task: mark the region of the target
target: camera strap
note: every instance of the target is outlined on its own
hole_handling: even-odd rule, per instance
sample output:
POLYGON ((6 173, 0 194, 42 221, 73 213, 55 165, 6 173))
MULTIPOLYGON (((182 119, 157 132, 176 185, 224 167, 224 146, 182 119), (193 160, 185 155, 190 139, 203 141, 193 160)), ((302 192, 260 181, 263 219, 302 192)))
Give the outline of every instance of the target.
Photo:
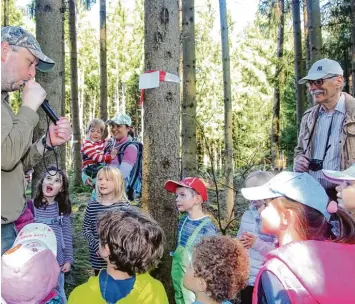
POLYGON ((328 130, 327 139, 326 143, 325 148, 323 159, 324 160, 326 156, 327 152, 331 146, 332 145, 327 145, 329 144, 330 134, 331 136, 331 131, 333 120, 335 113, 336 112, 333 112, 330 125, 328 130))
MULTIPOLYGON (((309 138, 307 144, 305 151, 304 149, 304 154, 306 154, 306 151, 309 149, 314 132, 316 128, 316 125, 318 120, 320 108, 320 104, 318 108, 316 111, 315 117, 315 121, 309 138)), ((326 145, 325 146, 325 150, 324 154, 323 159, 324 160, 327 153, 331 145, 328 146, 331 133, 331 130, 334 116, 334 112, 333 112, 330 125, 328 129, 326 145)))

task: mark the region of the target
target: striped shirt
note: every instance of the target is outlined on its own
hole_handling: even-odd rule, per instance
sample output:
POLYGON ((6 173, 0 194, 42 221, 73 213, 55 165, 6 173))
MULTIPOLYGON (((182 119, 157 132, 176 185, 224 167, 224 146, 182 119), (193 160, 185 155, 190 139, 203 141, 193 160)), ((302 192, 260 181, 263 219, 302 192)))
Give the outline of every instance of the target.
MULTIPOLYGON (((187 216, 189 215, 184 215, 180 220, 178 226, 178 237, 180 234, 180 230, 181 232, 181 237, 179 241, 178 239, 177 246, 181 245, 184 248, 188 240, 193 233, 196 228, 204 221, 207 216, 205 216, 199 219, 191 219, 187 216), (186 218, 186 223, 185 221, 186 218)), ((217 232, 216 228, 211 219, 209 217, 209 220, 203 227, 198 234, 193 243, 193 245, 195 245, 199 242, 202 237, 215 235, 217 232)))
MULTIPOLYGON (((73 251, 72 230, 71 225, 70 216, 63 216, 62 224, 57 223, 55 224, 51 224, 45 223, 52 228, 56 236, 57 242, 57 261, 60 266, 67 262, 73 264, 73 251)), ((34 205, 35 218, 35 222, 41 222, 41 220, 36 220, 36 219, 40 218, 53 219, 59 217, 59 208, 58 203, 54 203, 45 207, 36 208, 34 205)))
POLYGON ((111 162, 112 158, 110 154, 108 154, 104 155, 105 141, 103 140, 95 142, 94 142, 88 138, 84 140, 84 141, 81 148, 82 162, 82 168, 84 168, 90 165, 102 162, 109 163, 111 162))
MULTIPOLYGON (((330 145, 323 163, 323 169, 334 170, 340 170, 341 152, 340 136, 342 131, 343 122, 345 118, 345 97, 342 93, 333 112, 329 113, 325 111, 323 107, 320 108, 319 115, 316 124, 316 128, 314 134, 313 154, 311 158, 323 160, 328 135, 328 131, 332 120, 331 133, 328 145, 330 145)), ((325 189, 333 188, 336 186, 325 179, 321 170, 317 171, 311 171, 310 169, 309 174, 319 181, 325 189)))
POLYGON ((109 205, 103 205, 95 200, 91 200, 87 206, 84 218, 82 230, 83 230, 83 234, 86 239, 87 240, 90 254, 90 261, 92 266, 95 270, 99 270, 106 267, 106 262, 98 255, 99 247, 99 237, 97 229, 97 220, 100 213, 112 210, 122 209, 123 210, 130 207, 129 202, 119 202, 109 205))

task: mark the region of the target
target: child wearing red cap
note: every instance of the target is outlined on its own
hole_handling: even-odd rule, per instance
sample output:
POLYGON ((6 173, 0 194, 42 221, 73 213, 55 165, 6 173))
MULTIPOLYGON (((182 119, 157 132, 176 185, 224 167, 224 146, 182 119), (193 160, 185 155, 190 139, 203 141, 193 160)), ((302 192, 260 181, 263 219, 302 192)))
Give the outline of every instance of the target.
POLYGON ((175 293, 175 300, 176 304, 189 304, 195 301, 195 295, 183 286, 183 278, 186 271, 186 267, 191 259, 191 254, 193 246, 198 243, 203 236, 209 236, 217 234, 216 228, 209 216, 205 214, 202 208, 202 204, 208 200, 207 190, 203 182, 196 177, 187 177, 179 182, 168 180, 165 184, 165 189, 176 194, 176 204, 179 212, 185 212, 186 214, 180 219, 178 227, 178 233, 177 248, 173 254, 172 271, 172 277, 175 293))

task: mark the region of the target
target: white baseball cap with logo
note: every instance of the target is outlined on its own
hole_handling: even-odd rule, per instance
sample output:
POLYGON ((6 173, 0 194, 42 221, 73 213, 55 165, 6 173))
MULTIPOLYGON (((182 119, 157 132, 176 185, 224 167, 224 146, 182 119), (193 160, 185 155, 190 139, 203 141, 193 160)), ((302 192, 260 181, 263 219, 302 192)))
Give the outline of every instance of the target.
POLYGON ((242 188, 241 192, 244 197, 249 200, 256 200, 271 199, 284 196, 302 204, 313 208, 319 211, 329 222, 330 214, 327 210, 329 199, 323 187, 311 176, 307 173, 288 172, 284 171, 277 175, 264 185, 256 187, 242 188))
POLYGON ((15 303, 38 304, 56 287, 60 270, 56 257, 57 251, 57 241, 54 231, 47 225, 40 223, 31 223, 22 228, 12 247, 1 256, 1 297, 9 304, 15 303))
POLYGON ((338 62, 330 59, 325 58, 317 61, 313 64, 308 73, 307 76, 306 76, 298 81, 299 84, 305 84, 308 80, 312 80, 325 79, 325 78, 337 75, 343 76, 343 70, 338 62))

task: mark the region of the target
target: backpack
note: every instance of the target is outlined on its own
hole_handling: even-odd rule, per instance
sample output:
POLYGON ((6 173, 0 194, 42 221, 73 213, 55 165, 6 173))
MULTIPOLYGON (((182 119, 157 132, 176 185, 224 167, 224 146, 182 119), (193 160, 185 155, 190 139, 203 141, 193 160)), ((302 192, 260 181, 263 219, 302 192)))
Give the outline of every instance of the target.
POLYGON ((137 158, 135 163, 131 171, 128 183, 126 185, 126 192, 129 200, 134 200, 135 196, 140 196, 142 191, 142 164, 143 148, 143 144, 139 142, 135 141, 125 142, 121 147, 120 145, 119 151, 117 155, 117 157, 119 165, 121 164, 125 150, 129 145, 133 145, 136 147, 137 151, 137 158))

